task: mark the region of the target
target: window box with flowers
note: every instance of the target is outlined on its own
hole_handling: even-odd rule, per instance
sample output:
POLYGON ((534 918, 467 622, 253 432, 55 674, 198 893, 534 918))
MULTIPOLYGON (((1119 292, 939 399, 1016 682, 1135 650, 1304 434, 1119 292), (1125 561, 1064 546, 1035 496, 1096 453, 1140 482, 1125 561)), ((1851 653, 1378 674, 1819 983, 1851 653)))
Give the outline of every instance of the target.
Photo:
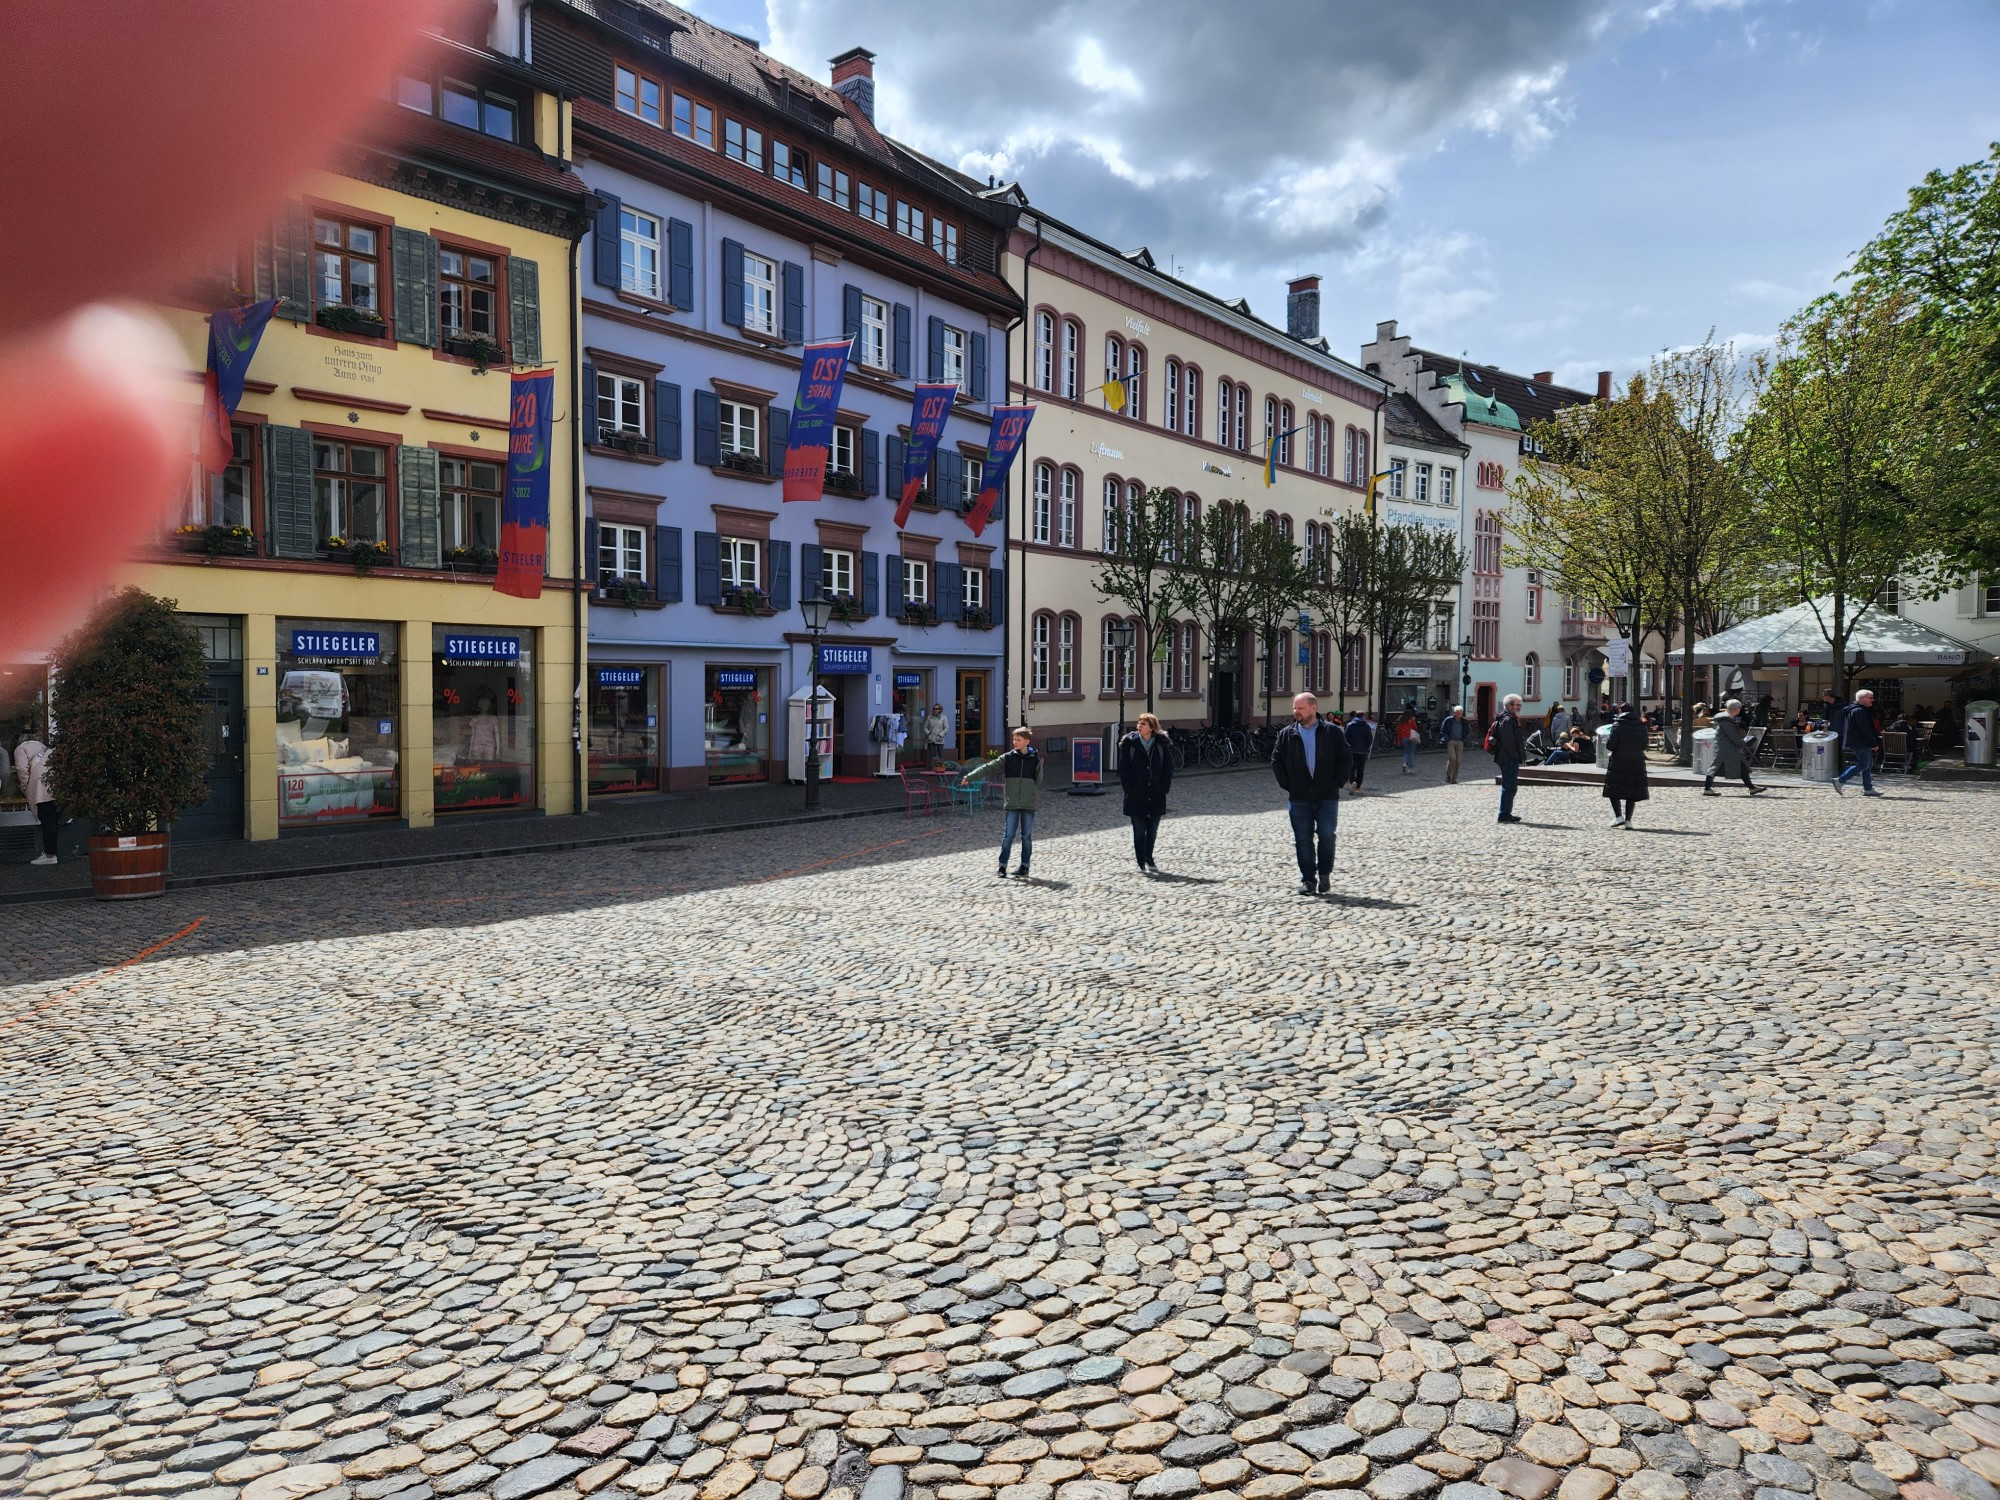
POLYGON ((905 601, 900 617, 903 623, 916 626, 932 626, 937 624, 939 619, 936 608, 927 602, 917 601, 905 601))
POLYGON ((912 503, 916 508, 935 509, 938 504, 936 495, 929 487, 918 489, 912 503))
POLYGON ((329 304, 318 308, 316 321, 320 327, 336 333, 347 333, 363 337, 384 338, 387 334, 387 324, 380 313, 370 309, 341 304, 329 304))
POLYGON ((964 610, 961 623, 965 629, 984 630, 995 628, 995 621, 990 611, 981 606, 967 605, 964 610))
POLYGON ((764 458, 754 453, 735 451, 726 451, 721 454, 720 470, 750 475, 763 476, 768 473, 764 458))
POLYGON ((755 587, 739 587, 725 590, 722 595, 722 610, 742 613, 751 617, 774 614, 767 594, 755 587))
POLYGON ((832 620, 838 623, 853 623, 865 618, 859 601, 853 594, 833 594, 827 596, 832 620))
POLYGON ((507 361, 506 349, 496 340, 484 335, 446 334, 443 343, 445 353, 469 359, 473 365, 475 374, 483 374, 493 366, 507 361))
POLYGON ((824 487, 826 491, 851 498, 868 498, 860 477, 852 472, 829 470, 825 476, 824 487))
POLYGON ((635 612, 651 601, 651 591, 641 578, 621 575, 604 575, 599 578, 597 593, 599 598, 609 602, 613 602, 635 612))
POLYGON ((497 570, 498 555, 495 549, 477 545, 453 547, 446 555, 446 566, 454 572, 492 573, 497 570))
POLYGON ((653 441, 641 431, 600 427, 597 440, 597 446, 636 455, 650 455, 653 451, 653 441))
POLYGON ((180 527, 175 534, 178 544, 185 550, 212 556, 249 556, 256 550, 254 532, 247 526, 198 525, 190 523, 180 527))
POLYGON ((386 543, 368 540, 351 540, 332 535, 321 542, 321 554, 331 560, 348 562, 358 574, 365 574, 374 567, 390 560, 392 552, 386 543))

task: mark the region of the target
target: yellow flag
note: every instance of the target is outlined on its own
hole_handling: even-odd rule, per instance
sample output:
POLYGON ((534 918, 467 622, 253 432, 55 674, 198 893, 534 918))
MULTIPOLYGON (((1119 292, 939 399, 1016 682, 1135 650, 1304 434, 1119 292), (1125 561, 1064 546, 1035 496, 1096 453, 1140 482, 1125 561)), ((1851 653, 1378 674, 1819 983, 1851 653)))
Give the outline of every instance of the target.
POLYGON ((1099 389, 1105 400, 1108 408, 1114 412, 1122 412, 1126 405, 1126 390, 1123 382, 1119 380, 1111 380, 1102 384, 1099 389))

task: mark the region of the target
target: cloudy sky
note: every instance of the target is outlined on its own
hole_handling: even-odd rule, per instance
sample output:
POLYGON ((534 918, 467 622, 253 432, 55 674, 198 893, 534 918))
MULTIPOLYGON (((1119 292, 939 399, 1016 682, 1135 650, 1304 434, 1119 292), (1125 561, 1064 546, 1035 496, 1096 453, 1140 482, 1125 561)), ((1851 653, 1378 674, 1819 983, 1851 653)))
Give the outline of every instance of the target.
POLYGON ((2000 131, 2000 5, 1988 0, 1068 0, 979 5, 943 0, 696 0, 691 8, 822 78, 833 54, 855 44, 877 52, 878 119, 891 133, 971 172, 1019 179, 1033 202, 1122 248, 1145 244, 1188 277, 1281 323, 1287 276, 1322 273, 1324 332, 1350 358, 1380 319, 1394 318, 1423 345, 1585 385, 1600 367, 1625 373, 1655 351, 1717 332, 1753 345, 1832 278, 1926 170, 1978 158, 2000 131))

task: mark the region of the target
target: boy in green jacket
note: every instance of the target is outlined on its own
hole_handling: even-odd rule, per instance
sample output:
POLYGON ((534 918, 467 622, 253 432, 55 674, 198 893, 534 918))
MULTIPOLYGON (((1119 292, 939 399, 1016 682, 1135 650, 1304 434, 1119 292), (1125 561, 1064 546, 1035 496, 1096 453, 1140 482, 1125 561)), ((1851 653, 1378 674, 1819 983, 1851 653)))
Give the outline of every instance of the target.
POLYGON ((1016 878, 1028 879, 1032 855, 1033 828, 1043 776, 1043 759, 1033 746, 1031 729, 1024 726, 1012 730, 1012 750, 968 772, 960 781, 963 787, 988 778, 998 770, 1003 776, 1005 818, 999 856, 998 876, 1007 878, 1007 863, 1018 832, 1021 840, 1021 863, 1014 873, 1016 878))

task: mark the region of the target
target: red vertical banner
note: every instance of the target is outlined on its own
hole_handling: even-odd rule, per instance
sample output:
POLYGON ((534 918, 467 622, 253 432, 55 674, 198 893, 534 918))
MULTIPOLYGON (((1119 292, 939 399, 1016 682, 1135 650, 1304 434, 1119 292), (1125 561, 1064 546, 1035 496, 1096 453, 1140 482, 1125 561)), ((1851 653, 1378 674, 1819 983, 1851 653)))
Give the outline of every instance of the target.
POLYGON ((955 384, 918 384, 915 388, 909 435, 906 444, 903 463, 904 481, 895 515, 895 525, 899 528, 906 524, 918 495, 922 490, 938 447, 958 389, 955 384))
POLYGON ((550 503, 554 370, 515 373, 512 377, 509 452, 503 497, 499 560, 494 586, 496 592, 525 599, 539 599, 546 570, 550 503))
POLYGON ((788 447, 782 458, 783 501, 817 501, 822 497, 827 465, 836 425, 851 339, 805 344, 798 387, 788 426, 788 447))
POLYGON ((976 503, 967 516, 967 524, 976 536, 981 535, 1007 483, 1012 464, 1023 443, 1035 410, 1032 405, 998 406, 994 408, 981 490, 976 503))

